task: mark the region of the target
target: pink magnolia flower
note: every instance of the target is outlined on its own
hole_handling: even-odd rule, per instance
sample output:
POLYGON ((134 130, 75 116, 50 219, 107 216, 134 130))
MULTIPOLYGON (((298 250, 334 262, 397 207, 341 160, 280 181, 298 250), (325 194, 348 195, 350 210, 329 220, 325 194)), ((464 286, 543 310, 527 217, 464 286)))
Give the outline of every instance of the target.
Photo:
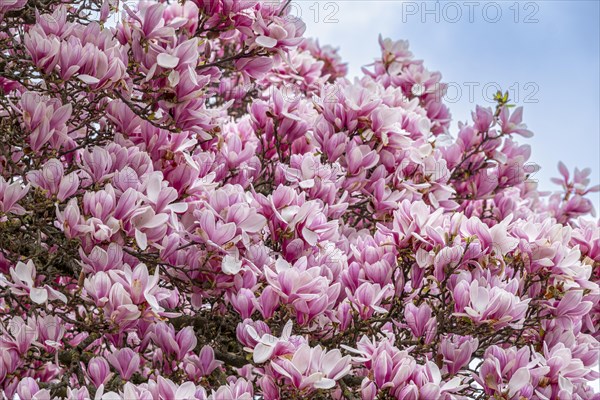
POLYGON ((286 46, 294 46, 300 43, 302 40, 301 36, 306 27, 304 23, 299 18, 271 17, 269 21, 265 21, 259 13, 257 20, 252 27, 256 34, 253 42, 257 45, 269 49, 286 46))
POLYGON ((578 290, 572 290, 567 292, 556 306, 555 310, 553 312, 559 317, 566 317, 572 321, 577 320, 590 312, 593 306, 592 301, 583 301, 583 292, 578 290))
POLYGON ((457 374, 462 368, 468 365, 471 360, 472 355, 478 347, 479 342, 478 339, 467 336, 450 335, 443 338, 440 344, 440 349, 444 359, 445 366, 448 372, 453 375, 457 374))
POLYGON ((80 182, 79 178, 76 172, 73 172, 64 177, 64 169, 63 165, 59 160, 51 159, 43 165, 41 170, 32 171, 27 174, 27 179, 34 187, 38 187, 45 190, 51 195, 56 195, 58 200, 62 202, 75 193, 78 189, 80 182))
POLYGON ((104 307, 105 313, 111 322, 124 327, 129 325, 140 317, 141 313, 137 305, 133 304, 130 296, 121 283, 117 282, 111 286, 109 294, 108 301, 104 307))
POLYGON ((81 168, 89 177, 94 182, 101 182, 112 176, 113 168, 113 159, 108 151, 102 147, 95 146, 89 151, 87 149, 81 153, 81 168))
POLYGON ((216 400, 226 400, 233 399, 246 400, 250 400, 254 399, 254 392, 252 384, 241 378, 235 381, 230 383, 227 385, 220 386, 217 390, 212 393, 211 399, 216 400))
POLYGON ((106 356, 106 358, 110 363, 117 371, 120 375, 122 379, 129 380, 134 373, 137 372, 140 365, 141 359, 139 355, 129 348, 122 348, 114 351, 106 356))
POLYGON ((170 380, 158 375, 157 382, 151 381, 149 385, 149 391, 151 394, 153 399, 165 399, 182 400, 195 399, 206 400, 207 398, 206 394, 203 388, 198 389, 193 382, 187 381, 179 385, 170 380))
POLYGON ((272 286, 266 286, 262 291, 256 302, 255 306, 260 312, 264 318, 270 318, 279 306, 279 296, 275 290, 272 286))
POLYGON ((492 346, 485 351, 483 364, 478 375, 474 378, 484 387, 486 394, 505 393, 511 398, 519 398, 519 393, 527 393, 533 381, 540 378, 548 371, 547 367, 541 366, 537 360, 530 360, 530 352, 528 348, 524 348, 517 350, 514 348, 506 349, 502 349, 496 346, 492 346))
POLYGON ((232 296, 230 300, 233 306, 243 319, 249 318, 255 310, 256 299, 252 290, 246 288, 242 288, 236 296, 232 296))
POLYGON ((256 346, 262 336, 266 334, 271 334, 271 331, 269 327, 265 322, 258 320, 259 321, 254 321, 250 319, 246 319, 239 323, 236 328, 236 336, 239 342, 247 348, 252 348, 256 346), (249 327, 253 327, 252 331, 249 327))
POLYGON ((57 204, 56 207, 56 212, 57 218, 55 222, 55 226, 63 231, 67 238, 71 238, 78 237, 81 233, 89 232, 89 228, 83 219, 76 199, 71 198, 62 212, 57 204))
MULTIPOLYGON (((86 371, 89 378, 96 388, 107 383, 114 374, 110 372, 110 368, 108 362, 102 357, 93 357, 88 363, 86 371)), ((84 365, 82 362, 82 368, 84 365)))
POLYGON ((506 134, 515 133, 520 135, 524 137, 532 137, 533 133, 525 128, 528 126, 522 123, 522 115, 523 111, 522 107, 517 107, 509 117, 509 110, 507 107, 503 107, 500 113, 499 118, 502 128, 502 132, 506 134))
POLYGON ((123 388, 123 399, 134 399, 132 398, 143 400, 153 400, 152 393, 147 389, 134 384, 130 382, 126 382, 123 388))
POLYGON ((172 325, 168 325, 164 323, 157 323, 154 327, 151 337, 154 342, 163 349, 164 353, 173 356, 178 360, 182 360, 186 354, 195 348, 197 343, 197 339, 193 327, 186 327, 175 334, 175 331, 172 325))
POLYGON ((46 389, 40 389, 37 383, 33 378, 29 377, 24 377, 19 383, 17 390, 17 394, 20 399, 43 400, 51 400, 50 392, 46 389))
POLYGON ((117 220, 113 218, 109 218, 105 221, 95 217, 93 217, 86 220, 84 224, 79 225, 79 230, 81 233, 88 234, 93 243, 100 243, 108 241, 111 237, 119 231, 120 227, 117 220))
POLYGON ((158 301, 163 299, 163 295, 159 294, 157 286, 160 278, 158 265, 155 270, 154 275, 150 276, 146 264, 140 263, 133 269, 126 263, 123 270, 110 270, 109 274, 114 282, 119 282, 127 289, 133 303, 138 304, 146 302, 156 311, 163 311, 163 308, 159 305, 158 301))
POLYGON ((112 282, 109 275, 102 271, 100 271, 93 275, 94 276, 89 277, 84 280, 84 287, 87 293, 93 300, 97 307, 102 307, 108 302, 110 290, 111 290, 112 282))
POLYGON ((67 128, 66 124, 71 115, 72 109, 71 104, 62 105, 58 99, 48 99, 41 96, 34 92, 24 92, 21 97, 20 105, 23 111, 23 119, 26 129, 30 132, 29 139, 31 148, 34 152, 38 152, 44 145, 50 141, 53 147, 59 146, 66 138, 67 128))
POLYGON ((130 219, 134 229, 136 241, 141 250, 145 250, 148 246, 148 240, 154 241, 162 238, 164 235, 167 228, 166 224, 169 218, 169 215, 164 213, 156 213, 154 209, 149 206, 144 206, 146 207, 137 208, 132 215, 130 219))
POLYGON ((589 374, 593 375, 594 379, 598 379, 598 374, 586 369, 581 359, 574 357, 572 351, 562 343, 559 343, 554 346, 550 347, 544 343, 543 358, 538 358, 538 362, 545 364, 546 377, 553 383, 559 383, 561 378, 566 379, 572 383, 588 381, 585 377, 589 374))
POLYGON ((80 249, 80 254, 82 261, 82 265, 84 273, 107 271, 114 269, 122 269, 123 265, 123 256, 124 254, 122 246, 116 243, 110 243, 106 248, 106 249, 101 246, 94 246, 88 254, 80 249))
POLYGON ((350 150, 347 155, 346 160, 347 165, 349 173, 353 175, 357 175, 361 169, 367 169, 371 168, 376 165, 379 158, 375 151, 372 151, 366 144, 361 146, 350 146, 350 150))
POLYGON ((264 57, 257 58, 243 58, 235 62, 235 66, 238 71, 241 71, 256 79, 262 78, 267 72, 269 72, 273 64, 272 58, 264 57))
POLYGON ((266 400, 274 400, 280 398, 280 393, 279 389, 275 383, 274 379, 268 375, 266 375, 259 381, 260 388, 266 400))
POLYGON ((359 354, 352 359, 355 364, 362 365, 369 370, 369 376, 363 380, 361 387, 365 388, 369 396, 387 388, 395 388, 400 391, 407 383, 416 366, 416 361, 406 351, 400 350, 391 343, 389 338, 385 338, 379 341, 375 338, 370 338, 363 336, 357 343, 357 348, 355 349, 343 346, 349 351, 359 354))
POLYGON ((378 284, 373 284, 369 282, 363 282, 353 293, 348 287, 346 290, 346 294, 353 308, 358 312, 361 317, 366 320, 372 317, 374 313, 388 313, 387 309, 381 306, 381 303, 387 298, 391 297, 393 288, 391 284, 382 287, 378 284))
POLYGON ((0 360, 5 372, 9 373, 17 368, 19 361, 19 355, 25 354, 33 343, 38 339, 38 331, 33 321, 29 319, 27 322, 18 316, 11 319, 9 329, 2 326, 1 329, 2 337, 1 335, 0 346, 3 350, 3 356, 0 360))
POLYGON ((324 350, 321 346, 311 347, 307 344, 304 344, 296 349, 291 359, 281 357, 270 362, 273 369, 290 380, 294 387, 300 389, 304 389, 310 387, 317 389, 331 389, 336 385, 336 381, 342 378, 351 371, 350 356, 342 356, 340 351, 336 349, 329 351, 324 350))
POLYGON ((43 287, 35 287, 37 286, 35 282, 37 273, 35 266, 32 260, 30 260, 26 263, 18 262, 16 266, 10 268, 10 275, 12 279, 12 282, 6 281, 6 278, 0 276, 0 280, 4 279, 7 285, 11 286, 14 294, 21 295, 28 295, 32 301, 38 304, 46 303, 49 300, 60 300, 65 303, 67 303, 67 297, 62 293, 52 288, 48 285, 44 285, 43 287))
MULTIPOLYGON (((498 287, 481 286, 477 281, 473 281, 470 286, 468 293, 469 303, 464 309, 464 313, 456 314, 467 316, 477 323, 489 323, 498 329, 505 326, 519 326, 523 321, 529 305, 530 299, 522 299, 510 292, 502 288, 498 287)), ((455 294, 456 298, 462 298, 465 288, 457 285, 455 289, 455 294)))
POLYGON ((425 302, 418 307, 411 303, 405 305, 405 316, 407 324, 415 338, 424 338, 425 343, 430 343, 435 335, 437 330, 437 320, 435 316, 432 317, 432 310, 425 302))
POLYGON ((442 381, 441 373, 437 365, 431 361, 427 361, 425 365, 421 368, 417 369, 416 373, 413 375, 413 379, 419 387, 419 393, 422 398, 432 398, 448 399, 452 398, 452 394, 464 387, 461 383, 461 379, 459 377, 455 377, 446 382, 442 381))
POLYGON ((206 238, 207 242, 219 248, 221 248, 230 241, 234 240, 236 231, 236 224, 232 222, 225 223, 218 219, 212 211, 207 210, 198 214, 198 223, 202 231, 201 235, 206 238))
POLYGON ((196 31, 198 24, 198 6, 192 2, 186 3, 182 5, 178 4, 171 4, 164 10, 163 17, 167 25, 178 25, 179 22, 185 22, 184 27, 192 34, 196 31))
POLYGON ((283 329, 281 336, 278 338, 269 333, 259 334, 253 326, 249 325, 244 328, 256 343, 253 348, 244 348, 253 353, 253 361, 256 363, 263 363, 275 356, 283 354, 289 354, 292 350, 289 340, 291 336, 292 328, 292 320, 288 321, 283 329))
POLYGON ((46 73, 50 73, 55 67, 59 60, 59 56, 61 43, 59 38, 52 34, 48 35, 41 29, 33 29, 26 34, 24 44, 35 65, 46 73))
POLYGON ((25 213, 25 209, 17 203, 19 201, 29 192, 29 185, 23 186, 20 182, 16 181, 10 184, 0 175, 0 210, 4 213, 12 213, 17 215, 21 215, 25 213))
MULTIPOLYGON (((166 69, 176 69, 179 71, 183 71, 189 67, 194 68, 196 65, 198 58, 198 44, 197 39, 193 38, 183 42, 173 49, 158 54, 156 58, 156 62, 150 70, 146 79, 149 80, 154 74, 157 66, 166 69)), ((175 82, 174 86, 179 82, 175 82)))
POLYGON ((331 308, 339 295, 341 288, 340 282, 331 284, 329 279, 322 276, 320 267, 309 267, 307 259, 303 257, 296 262, 293 266, 281 258, 276 261, 275 266, 275 270, 265 269, 265 276, 267 281, 279 296, 284 303, 292 305, 296 311, 296 315, 300 324, 304 324, 311 320, 326 310, 331 308))
POLYGON ((157 212, 161 212, 182 213, 186 211, 188 207, 187 203, 173 203, 178 197, 177 191, 173 188, 168 186, 168 182, 165 182, 159 172, 151 173, 146 184, 146 191, 148 200, 154 205, 154 210, 157 212))
POLYGON ((83 197, 83 212, 103 221, 107 221, 113 212, 116 204, 116 194, 111 184, 106 184, 105 189, 94 192, 86 192, 83 197))
POLYGON ((36 341, 44 345, 45 348, 50 354, 63 346, 62 341, 66 332, 65 323, 59 317, 48 315, 44 317, 38 317, 36 325, 38 336, 36 341))
POLYGON ((185 371, 191 379, 199 379, 205 376, 209 376, 213 371, 221 366, 223 362, 216 360, 213 348, 207 345, 202 347, 199 356, 194 355, 186 357, 185 366, 185 371))

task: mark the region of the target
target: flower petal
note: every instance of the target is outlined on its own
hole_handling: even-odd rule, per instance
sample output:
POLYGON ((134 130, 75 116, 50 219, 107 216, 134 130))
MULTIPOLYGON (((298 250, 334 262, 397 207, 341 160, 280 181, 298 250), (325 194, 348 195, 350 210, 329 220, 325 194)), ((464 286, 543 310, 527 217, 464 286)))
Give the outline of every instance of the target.
POLYGON ((179 61, 179 58, 166 53, 160 53, 157 57, 157 64, 162 67, 165 68, 170 69, 174 68, 178 65, 179 61))
POLYGON ((273 38, 267 36, 261 35, 256 38, 255 42, 259 45, 266 48, 272 48, 276 46, 277 44, 277 40, 273 38))

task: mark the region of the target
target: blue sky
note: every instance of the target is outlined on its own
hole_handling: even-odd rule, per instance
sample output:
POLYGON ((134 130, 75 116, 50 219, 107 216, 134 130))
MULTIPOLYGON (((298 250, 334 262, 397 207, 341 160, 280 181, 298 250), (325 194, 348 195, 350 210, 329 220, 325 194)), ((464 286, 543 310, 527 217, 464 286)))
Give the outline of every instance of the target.
MULTIPOLYGON (((434 2, 389 0, 385 1, 352 0, 348 1, 305 0, 293 2, 295 15, 301 16, 307 25, 306 35, 319 38, 320 43, 339 47, 341 55, 349 64, 351 76, 358 76, 362 65, 370 63, 379 53, 377 38, 380 32, 384 37, 408 40, 416 57, 424 60, 428 69, 441 71, 444 82, 452 82, 452 91, 447 95, 453 116, 452 132, 456 133, 456 121, 468 119, 476 104, 493 105, 488 99, 498 85, 524 106, 524 120, 535 134, 533 138, 519 140, 532 146, 532 160, 543 168, 536 174, 541 190, 555 190, 549 178, 558 175, 556 165, 560 159, 569 167, 592 168, 592 184, 600 183, 600 46, 599 41, 600 1, 456 1, 434 2)), ((598 212, 600 206, 600 196, 596 193, 592 199, 598 212)))

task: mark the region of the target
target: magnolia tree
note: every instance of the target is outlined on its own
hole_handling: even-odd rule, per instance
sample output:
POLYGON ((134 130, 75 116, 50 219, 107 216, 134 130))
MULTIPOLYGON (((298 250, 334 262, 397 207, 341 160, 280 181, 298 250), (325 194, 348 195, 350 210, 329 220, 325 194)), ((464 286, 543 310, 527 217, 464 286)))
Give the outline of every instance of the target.
POLYGON ((1 0, 0 9, 0 394, 5 399, 365 399, 594 399, 599 332, 600 233, 593 212, 587 170, 570 172, 560 163, 560 191, 549 196, 536 190, 529 146, 517 142, 532 135, 506 95, 498 94, 494 108, 476 107, 471 120, 452 129, 440 73, 428 71, 402 41, 380 40, 381 56, 354 82, 345 78, 347 69, 333 49, 302 37, 305 25, 281 4, 236 0, 189 0, 182 3, 138 3, 128 6, 113 1, 1 0))

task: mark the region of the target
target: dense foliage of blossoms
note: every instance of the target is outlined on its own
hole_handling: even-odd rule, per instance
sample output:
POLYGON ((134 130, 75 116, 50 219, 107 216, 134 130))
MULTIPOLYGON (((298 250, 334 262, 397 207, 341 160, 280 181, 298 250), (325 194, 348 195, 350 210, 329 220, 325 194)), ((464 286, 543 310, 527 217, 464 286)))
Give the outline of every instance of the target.
POLYGON ((0 397, 6 399, 342 399, 594 399, 600 319, 600 231, 586 194, 600 190, 589 186, 589 172, 559 166, 561 191, 548 197, 535 189, 529 146, 518 142, 532 135, 507 97, 499 94, 496 108, 479 107, 454 131, 447 106, 443 104, 441 76, 413 57, 406 42, 380 39, 381 57, 364 69, 364 76, 351 82, 335 50, 303 37, 304 23, 288 13, 286 5, 242 0, 188 0, 181 3, 139 2, 132 8, 112 0, 84 0, 67 4, 58 0, 0 1, 0 397))

